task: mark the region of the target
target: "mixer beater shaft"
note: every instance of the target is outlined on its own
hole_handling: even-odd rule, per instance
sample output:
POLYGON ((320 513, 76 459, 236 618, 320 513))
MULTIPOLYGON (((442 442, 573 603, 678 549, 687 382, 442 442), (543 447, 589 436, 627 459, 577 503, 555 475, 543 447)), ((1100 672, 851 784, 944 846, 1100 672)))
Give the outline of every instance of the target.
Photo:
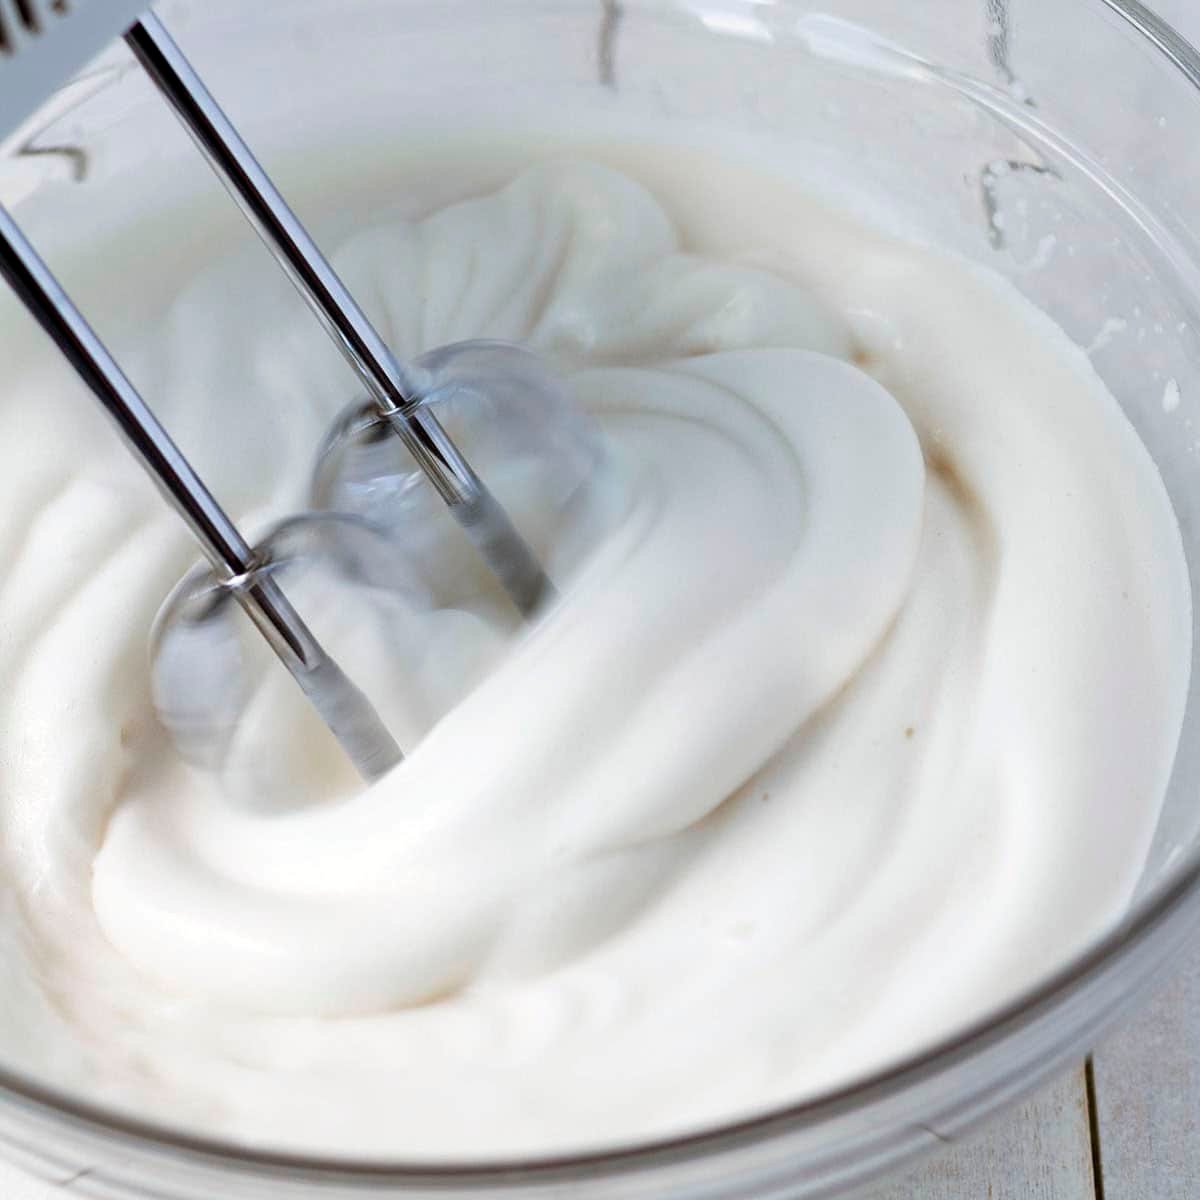
MULTIPOLYGON (((523 616, 528 618, 555 597, 554 587, 504 510, 421 399, 421 381, 398 362, 155 15, 149 12, 127 29, 124 40, 364 384, 382 420, 395 433, 523 616)), ((0 272, 119 427, 124 440, 189 527, 214 570, 216 585, 232 594, 301 687, 365 779, 377 779, 404 757, 371 704, 328 654, 290 602, 264 560, 245 539, 193 469, 6 210, 0 207, 0 272)))
POLYGON ((302 688, 365 779, 380 777, 401 759, 401 752, 372 706, 322 647, 269 573, 261 571, 255 553, 188 462, 6 210, 0 206, 0 273, 113 419, 127 443, 192 532, 220 580, 233 591, 245 611, 302 688))
POLYGON ((455 445, 433 413, 416 402, 421 388, 399 363, 157 17, 149 11, 125 33, 125 41, 187 129, 213 169, 302 295, 366 388, 383 419, 387 421, 524 616, 529 616, 554 597, 554 587, 503 509, 455 445))

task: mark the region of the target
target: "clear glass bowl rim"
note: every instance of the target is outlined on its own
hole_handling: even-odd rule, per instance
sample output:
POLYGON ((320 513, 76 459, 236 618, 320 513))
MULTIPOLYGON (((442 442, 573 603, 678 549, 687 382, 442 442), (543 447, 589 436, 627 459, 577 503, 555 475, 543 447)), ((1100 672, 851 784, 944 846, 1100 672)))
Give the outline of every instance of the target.
MULTIPOLYGON (((253 1148, 215 1137, 196 1135, 112 1110, 0 1066, 0 1103, 31 1109, 85 1133, 115 1138, 130 1150, 167 1151, 222 1167, 344 1185, 484 1185, 501 1181, 510 1186, 546 1184, 581 1172, 614 1175, 715 1155, 822 1124, 903 1093, 961 1065, 1055 1011, 1105 973, 1119 968, 1158 933, 1174 945, 1182 940, 1179 929, 1200 929, 1200 846, 1196 847, 1109 932, 1044 980, 953 1035, 844 1086, 805 1100, 688 1133, 594 1151, 464 1162, 338 1158, 253 1148), (1166 938, 1168 927, 1177 931, 1174 939, 1166 938)), ((1200 53, 1175 29, 1136 0, 1092 0, 1097 6, 1113 11, 1200 93, 1200 53)), ((1137 969, 1144 986, 1166 958, 1165 951, 1137 969)))

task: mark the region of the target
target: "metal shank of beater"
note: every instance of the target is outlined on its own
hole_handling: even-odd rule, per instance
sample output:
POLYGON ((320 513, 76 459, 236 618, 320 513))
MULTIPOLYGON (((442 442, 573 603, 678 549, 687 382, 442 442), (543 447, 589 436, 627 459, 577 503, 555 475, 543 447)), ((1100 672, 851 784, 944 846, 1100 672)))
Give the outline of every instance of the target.
POLYGON ((259 572, 254 552, 217 502, 8 213, 0 205, 0 273, 114 421, 125 441, 192 532, 220 581, 241 581, 233 590, 243 608, 305 692, 363 776, 369 780, 381 776, 401 759, 401 752, 369 702, 327 654, 269 573, 259 572))
POLYGON ((352 366, 380 410, 523 614, 528 616, 555 595, 553 586, 504 510, 459 451, 434 415, 413 402, 416 390, 402 368, 157 17, 149 11, 124 34, 126 43, 183 123, 214 170, 352 366))

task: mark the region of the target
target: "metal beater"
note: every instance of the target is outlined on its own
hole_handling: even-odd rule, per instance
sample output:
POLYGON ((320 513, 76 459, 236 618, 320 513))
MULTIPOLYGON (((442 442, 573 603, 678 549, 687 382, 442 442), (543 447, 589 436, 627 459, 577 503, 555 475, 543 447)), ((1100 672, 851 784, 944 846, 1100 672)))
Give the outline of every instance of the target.
MULTIPOLYGON (((528 619, 555 596, 552 584, 506 513, 422 400, 420 381, 395 358, 158 19, 149 11, 123 29, 124 40, 365 386, 378 422, 398 437, 523 616, 528 619)), ((129 447, 188 526, 211 567, 217 586, 233 596, 295 679, 365 780, 377 779, 403 758, 399 747, 368 700, 321 645, 291 603, 259 551, 243 537, 9 215, 0 206, 0 272, 112 418, 129 447)), ((84 15, 92 22, 87 47, 94 53, 103 43, 97 17, 125 26, 127 4, 114 0, 92 0, 76 16, 69 0, 0 0, 0 100, 8 99, 5 56, 24 72, 19 99, 29 109, 29 62, 20 58, 23 47, 43 54, 37 38, 54 39, 55 57, 44 75, 43 98, 80 59, 79 35, 64 54, 65 30, 82 30, 84 15)))

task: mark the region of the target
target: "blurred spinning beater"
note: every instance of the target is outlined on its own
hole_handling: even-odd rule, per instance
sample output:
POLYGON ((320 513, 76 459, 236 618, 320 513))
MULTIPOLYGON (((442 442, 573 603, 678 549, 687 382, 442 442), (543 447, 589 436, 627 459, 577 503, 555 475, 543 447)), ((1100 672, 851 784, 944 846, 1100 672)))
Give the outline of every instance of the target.
POLYGON ((310 563, 349 588, 402 591, 417 584, 404 573, 415 564, 433 578, 453 572, 456 550, 420 528, 422 521, 452 518, 478 561, 497 580, 519 614, 528 620, 554 600, 555 592, 539 561, 462 447, 475 446, 486 469, 502 470, 506 461, 533 460, 537 495, 550 507, 563 501, 592 467, 599 445, 545 366, 530 353, 497 342, 468 342, 434 351, 410 366, 398 362, 155 15, 117 0, 0 0, 0 122, 3 135, 34 111, 71 73, 120 35, 360 379, 367 396, 346 408, 320 450, 314 482, 315 507, 349 514, 307 513, 286 519, 255 546, 245 540, 6 211, 0 207, 0 272, 118 426, 127 444, 189 527, 208 563, 188 574, 165 604, 153 633, 154 691, 159 712, 185 757, 209 766, 234 726, 247 693, 228 613, 240 606, 293 677, 365 779, 379 778, 403 756, 372 704, 344 672, 288 598, 281 576, 310 563))

